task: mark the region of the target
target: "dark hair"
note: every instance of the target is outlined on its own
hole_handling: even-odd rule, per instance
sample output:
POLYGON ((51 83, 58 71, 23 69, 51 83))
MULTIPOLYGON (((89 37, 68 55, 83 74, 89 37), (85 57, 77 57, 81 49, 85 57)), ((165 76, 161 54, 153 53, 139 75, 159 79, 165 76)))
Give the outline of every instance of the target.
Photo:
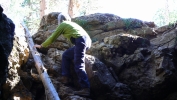
POLYGON ((71 21, 71 19, 69 15, 64 13, 60 13, 58 16, 58 24, 60 24, 64 21, 71 21))

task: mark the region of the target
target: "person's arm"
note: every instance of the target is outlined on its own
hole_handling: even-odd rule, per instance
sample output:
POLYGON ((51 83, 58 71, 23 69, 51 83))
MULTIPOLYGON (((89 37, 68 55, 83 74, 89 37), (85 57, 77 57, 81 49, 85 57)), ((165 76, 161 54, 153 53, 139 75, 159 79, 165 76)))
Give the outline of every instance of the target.
POLYGON ((63 32, 63 30, 65 26, 62 24, 58 26, 54 33, 52 33, 52 35, 46 40, 44 40, 46 41, 41 44, 42 47, 46 47, 53 43, 63 32))
POLYGON ((36 45, 35 43, 34 48, 40 48, 38 49, 42 48, 42 46, 37 44, 36 45))

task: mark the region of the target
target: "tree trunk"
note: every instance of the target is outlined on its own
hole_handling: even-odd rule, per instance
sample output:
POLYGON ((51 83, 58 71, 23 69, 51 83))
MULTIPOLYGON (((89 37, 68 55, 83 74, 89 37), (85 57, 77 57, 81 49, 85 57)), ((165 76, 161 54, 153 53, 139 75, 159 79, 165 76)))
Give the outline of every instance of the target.
POLYGON ((46 5, 46 1, 45 0, 41 0, 40 3, 40 17, 42 18, 45 14, 46 5))
POLYGON ((27 28, 23 22, 21 23, 25 30, 25 35, 26 33, 25 37, 26 36, 29 47, 31 52, 34 59, 36 68, 41 79, 45 88, 45 91, 47 96, 49 100, 60 100, 58 94, 55 89, 47 73, 47 71, 43 64, 39 54, 36 49, 37 48, 32 47, 34 46, 34 43, 30 34, 27 28))
POLYGON ((80 6, 80 1, 78 0, 69 0, 68 13, 69 14, 71 18, 76 17, 80 6))

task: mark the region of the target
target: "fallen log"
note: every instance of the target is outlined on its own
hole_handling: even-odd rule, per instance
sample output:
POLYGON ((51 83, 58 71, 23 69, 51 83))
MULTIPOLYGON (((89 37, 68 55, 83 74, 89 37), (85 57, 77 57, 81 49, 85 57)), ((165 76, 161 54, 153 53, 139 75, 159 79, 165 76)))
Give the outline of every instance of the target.
POLYGON ((56 91, 50 79, 48 73, 47 75, 47 71, 43 64, 40 56, 36 49, 35 47, 34 49, 34 43, 32 38, 30 34, 28 29, 24 23, 25 22, 21 22, 21 24, 24 28, 25 32, 25 34, 27 41, 28 44, 34 60, 35 61, 35 65, 41 80, 42 80, 42 82, 45 88, 46 95, 49 100, 60 100, 60 99, 57 92, 56 91))

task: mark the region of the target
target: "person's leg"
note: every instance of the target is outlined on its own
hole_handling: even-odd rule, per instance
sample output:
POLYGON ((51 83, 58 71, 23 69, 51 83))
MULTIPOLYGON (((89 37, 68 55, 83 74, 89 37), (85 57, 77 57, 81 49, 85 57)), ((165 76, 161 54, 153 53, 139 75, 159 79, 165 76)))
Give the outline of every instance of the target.
POLYGON ((75 44, 74 56, 74 60, 75 70, 79 79, 79 83, 82 89, 79 91, 75 91, 75 94, 82 95, 87 95, 87 97, 90 93, 90 85, 87 74, 86 75, 85 66, 85 57, 86 51, 89 47, 90 49, 91 44, 91 40, 90 37, 84 36, 83 37, 77 38, 75 44))
POLYGON ((62 76, 60 80, 62 83, 67 84, 69 83, 70 71, 70 66, 72 62, 72 61, 74 58, 74 48, 76 47, 71 47, 73 48, 70 48, 63 53, 62 58, 62 63, 61 68, 62 66, 62 76))
POLYGON ((87 75, 85 69, 85 55, 87 46, 85 44, 85 40, 83 38, 79 38, 77 39, 76 40, 76 41, 74 53, 74 65, 75 65, 74 67, 76 72, 79 79, 79 83, 82 89, 83 88, 89 88, 90 86, 87 75))

